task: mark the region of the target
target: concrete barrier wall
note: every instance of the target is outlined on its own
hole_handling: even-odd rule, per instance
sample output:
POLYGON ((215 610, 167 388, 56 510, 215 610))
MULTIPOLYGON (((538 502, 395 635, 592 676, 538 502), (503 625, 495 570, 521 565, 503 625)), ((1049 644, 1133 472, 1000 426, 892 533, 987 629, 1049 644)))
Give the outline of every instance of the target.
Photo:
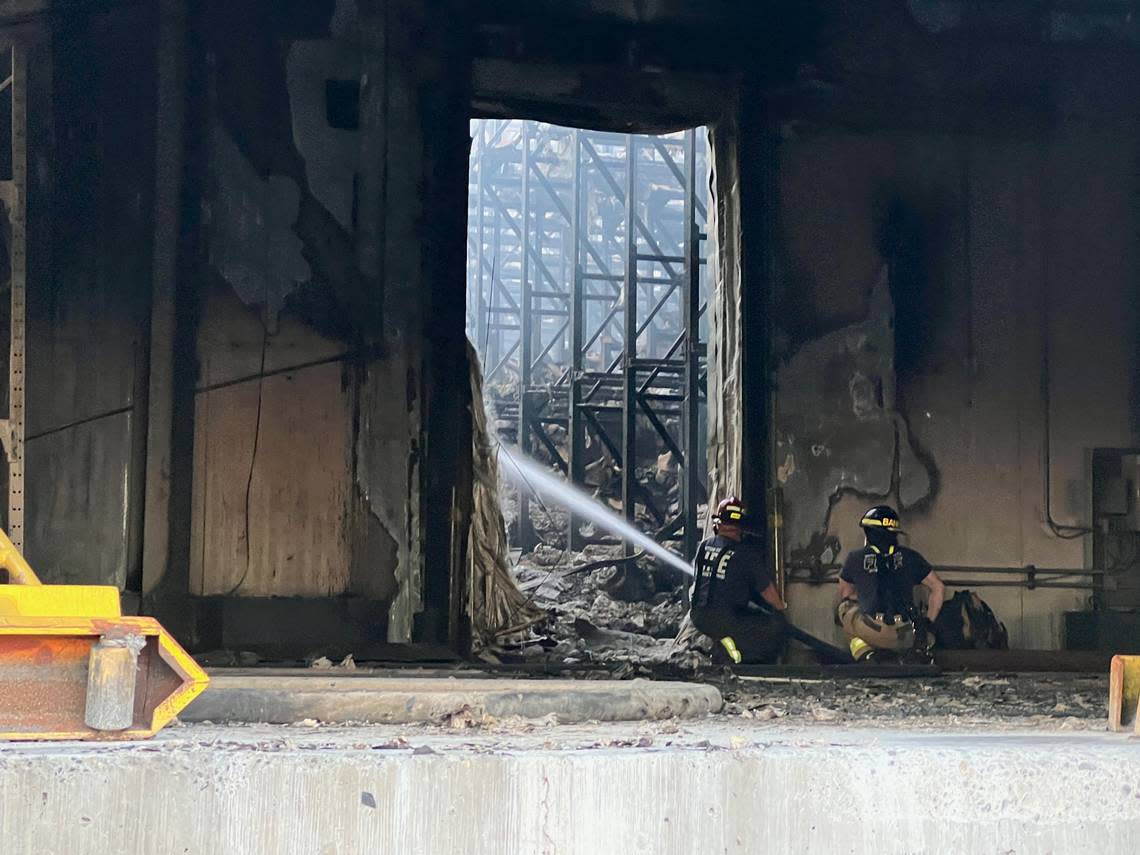
POLYGON ((348 855, 352 853, 495 853, 657 853, 661 855, 767 852, 846 853, 1132 852, 1140 833, 1140 743, 1103 734, 1022 737, 848 736, 843 731, 764 742, 733 736, 737 748, 649 748, 497 751, 398 749, 370 744, 365 730, 334 748, 218 739, 126 748, 0 747, 0 839, 4 853, 246 855, 348 855))

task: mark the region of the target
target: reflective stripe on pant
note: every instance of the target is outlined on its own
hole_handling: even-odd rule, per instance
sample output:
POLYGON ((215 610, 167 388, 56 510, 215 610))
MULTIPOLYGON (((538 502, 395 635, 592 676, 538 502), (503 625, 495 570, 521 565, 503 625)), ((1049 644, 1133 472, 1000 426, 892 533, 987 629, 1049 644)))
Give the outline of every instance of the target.
POLYGON ((784 635, 782 616, 753 611, 749 612, 724 609, 692 609, 691 614, 692 622, 702 633, 712 638, 717 644, 714 654, 714 661, 722 656, 727 660, 738 663, 770 663, 775 661, 783 645, 784 635))
POLYGON ((898 619, 892 624, 888 624, 863 612, 858 603, 852 600, 844 600, 839 603, 837 611, 841 626, 848 636, 861 639, 874 648, 897 651, 908 650, 914 647, 915 636, 913 624, 909 621, 898 619))

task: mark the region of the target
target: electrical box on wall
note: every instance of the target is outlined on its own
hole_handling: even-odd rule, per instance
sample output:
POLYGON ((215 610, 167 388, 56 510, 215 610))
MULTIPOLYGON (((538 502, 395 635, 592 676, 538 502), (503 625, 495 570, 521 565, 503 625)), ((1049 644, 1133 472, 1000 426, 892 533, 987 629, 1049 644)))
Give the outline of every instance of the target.
POLYGON ((1094 498, 1097 516, 1124 516, 1128 513, 1129 503, 1129 483, 1124 477, 1106 477, 1094 480, 1094 498))
POLYGON ((1130 528, 1134 532, 1140 532, 1140 454, 1133 454, 1122 457, 1122 478, 1126 485, 1126 497, 1127 507, 1126 514, 1130 528))
POLYGON ((1093 450, 1091 461, 1092 491, 1092 566, 1103 571, 1102 583, 1094 592, 1094 604, 1097 609, 1136 610, 1140 616, 1140 450, 1133 448, 1124 449, 1098 448, 1093 450))
POLYGON ((1102 522, 1111 518, 1111 527, 1117 530, 1140 532, 1140 452, 1111 449, 1095 449, 1093 457, 1093 516, 1102 522))

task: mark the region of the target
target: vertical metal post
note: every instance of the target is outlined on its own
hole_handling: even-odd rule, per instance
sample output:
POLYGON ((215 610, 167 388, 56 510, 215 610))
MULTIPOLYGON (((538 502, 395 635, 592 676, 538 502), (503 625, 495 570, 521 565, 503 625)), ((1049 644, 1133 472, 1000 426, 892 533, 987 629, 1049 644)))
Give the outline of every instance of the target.
MULTIPOLYGON (((181 270, 179 259, 183 221, 183 195, 188 142, 185 135, 188 67, 193 61, 188 38, 187 12, 185 0, 158 0, 157 73, 155 100, 154 216, 149 334, 145 340, 148 366, 145 397, 140 400, 146 435, 143 533, 142 548, 143 594, 152 604, 147 609, 154 615, 156 608, 179 626, 191 627, 195 618, 183 599, 190 594, 189 560, 176 533, 180 524, 189 525, 188 512, 183 512, 171 477, 190 468, 177 463, 176 444, 187 434, 174 415, 187 396, 181 385, 186 376, 175 355, 178 343, 193 339, 193 333, 178 316, 177 307, 181 270), (152 605, 158 598, 166 601, 162 606, 152 605)), ((384 206, 370 203, 382 194, 370 194, 366 188, 384 186, 386 159, 368 144, 361 149, 374 155, 362 169, 358 225, 361 235, 384 234, 384 206)), ((378 253, 365 251, 383 241, 360 240, 357 261, 369 274, 378 276, 383 262, 378 253)), ((366 104, 370 96, 387 91, 383 80, 372 79, 371 85, 362 90, 362 103, 366 104)), ((363 127, 362 140, 376 140, 363 127)))
MULTIPOLYGON (((533 315, 529 263, 530 211, 530 122, 523 119, 521 134, 522 145, 521 206, 521 278, 519 370, 519 408, 518 441, 520 452, 525 456, 529 456, 532 448, 530 394, 533 347, 533 315)), ((531 551, 537 542, 530 514, 530 501, 525 487, 519 489, 518 518, 519 542, 523 551, 531 551)))
POLYGON ((486 136, 487 122, 478 122, 478 148, 476 166, 477 172, 476 203, 477 207, 476 290, 475 349, 483 363, 485 370, 487 365, 487 327, 490 320, 490 304, 485 295, 485 212, 484 189, 486 136))
MULTIPOLYGON (((768 523, 768 486, 771 482, 770 432, 772 428, 770 409, 771 389, 770 366, 770 301, 776 274, 774 247, 778 246, 776 201, 778 132, 766 121, 743 126, 739 132, 756 142, 749 147, 750 156, 739 161, 742 185, 760 188, 754 205, 744 206, 741 212, 741 228, 745 234, 754 235, 749 241, 743 274, 748 285, 740 294, 741 339, 739 404, 740 420, 740 480, 742 496, 755 520, 768 523)), ((764 548, 770 550, 770 540, 764 548)))
POLYGON ((502 358, 504 351, 502 323, 506 320, 496 307, 496 299, 506 303, 497 293, 505 287, 502 271, 501 238, 502 227, 501 214, 496 206, 494 213, 494 222, 492 256, 492 269, 488 290, 488 325, 490 330, 487 347, 488 355, 485 364, 495 367, 502 358))
MULTIPOLYGON (((570 368, 568 380, 568 479, 573 484, 583 484, 585 479, 585 426, 580 407, 580 397, 583 366, 584 314, 586 302, 583 293, 582 265, 584 254, 579 246, 583 238, 580 229, 582 191, 580 130, 574 129, 572 133, 572 163, 570 183, 572 194, 570 233, 570 298, 569 302, 570 320, 570 368)), ((569 515, 568 547, 573 550, 581 549, 582 539, 579 533, 579 523, 574 514, 569 515)))
POLYGON ((684 356, 682 422, 682 448, 684 455, 681 490, 681 506, 684 517, 684 555, 688 558, 695 554, 698 539, 697 520, 699 421, 699 375, 700 243, 695 216, 696 170, 696 143, 695 130, 689 129, 685 134, 684 240, 683 244, 684 266, 682 289, 682 317, 685 340, 683 351, 684 356))
MULTIPOLYGON (((626 230, 624 300, 622 443, 622 491, 623 511, 627 520, 635 520, 636 462, 636 416, 637 394, 635 361, 637 352, 637 254, 635 190, 636 186, 636 136, 626 134, 626 230)), ((627 554, 632 552, 632 544, 626 543, 627 554)))
POLYGON ((20 45, 12 45, 11 90, 12 191, 9 197, 11 244, 10 253, 11 275, 11 329, 10 333, 8 455, 8 537, 19 552, 24 550, 25 463, 24 450, 25 426, 26 302, 27 268, 26 239, 27 191, 27 56, 20 45))
MULTIPOLYGON (((535 358, 535 353, 542 353, 547 324, 546 313, 546 298, 540 295, 536 295, 533 291, 546 292, 548 287, 543 281, 540 270, 536 269, 533 278, 540 283, 538 289, 531 287, 531 301, 535 304, 529 309, 531 320, 531 333, 529 338, 531 350, 531 364, 528 369, 528 379, 527 387, 531 388, 542 383, 541 375, 537 381, 534 375, 535 363, 541 364, 541 360, 535 358)), ((540 263, 543 258, 543 231, 546 212, 541 202, 541 193, 532 194, 530 217, 534 225, 533 232, 527 232, 529 243, 525 250, 533 253, 536 261, 540 263)), ((537 418, 540 407, 531 406, 531 415, 537 418)), ((540 144, 536 134, 535 155, 539 154, 540 144)), ((541 430, 536 423, 531 422, 532 430, 541 430)))

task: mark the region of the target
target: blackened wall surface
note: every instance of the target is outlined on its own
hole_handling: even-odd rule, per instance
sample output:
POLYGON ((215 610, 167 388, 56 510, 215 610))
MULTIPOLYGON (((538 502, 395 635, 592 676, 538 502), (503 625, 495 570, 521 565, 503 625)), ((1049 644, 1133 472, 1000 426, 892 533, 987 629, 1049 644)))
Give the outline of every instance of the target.
POLYGON ((68 4, 49 15, 48 3, 12 10, 4 33, 35 46, 31 210, 34 271, 29 289, 29 556, 49 581, 106 582, 137 591, 165 618, 182 621, 186 643, 226 638, 224 610, 209 604, 198 621, 194 597, 294 597, 366 601, 370 637, 397 642, 450 640, 454 630, 452 568, 463 564, 463 487, 469 451, 467 372, 463 359, 463 215, 470 108, 463 9, 408 2, 211 3, 68 4), (173 306, 173 387, 148 386, 149 328, 160 290, 173 306), (146 486, 163 516, 170 547, 143 573, 140 542, 146 486), (147 413, 166 411, 170 454, 145 486, 147 413), (181 211, 162 251, 174 283, 152 281, 152 241, 174 207, 181 211), (156 122, 170 117, 173 99, 187 131, 174 150, 155 151, 156 122), (177 35, 178 73, 161 74, 160 32, 177 35), (155 211, 156 179, 164 183, 165 210, 155 211), (164 80, 172 87, 157 105, 156 86, 164 80))
MULTIPOLYGON (((1089 554, 1083 538, 1062 539, 1046 524, 1045 478, 1052 480, 1051 516, 1062 526, 1090 525, 1089 459, 1091 448, 1135 445, 1137 320, 1138 127, 1131 107, 1137 91, 1138 55, 1129 34, 1076 35, 1063 21, 1037 30, 1029 9, 1000 21, 979 19, 962 4, 940 4, 953 19, 932 18, 934 4, 886 4, 830 42, 813 74, 822 97, 809 120, 791 110, 783 123, 779 157, 779 267, 775 345, 778 353, 775 481, 784 493, 787 554, 792 564, 831 563, 862 542, 856 522, 865 505, 884 500, 901 506, 912 544, 938 565, 1085 568, 1089 554)), ((984 590, 1010 628, 1015 646, 1054 647, 1062 644, 1062 610, 1086 605, 1089 591, 984 590)), ((803 623, 829 633, 832 592, 796 585, 789 596, 803 623)))
MULTIPOLYGON (((1051 458, 1052 514, 1063 525, 1086 525, 1088 448, 1136 444, 1137 21, 1111 4, 884 0, 858 4, 548 3, 211 0, 187 5, 183 211, 178 270, 174 456, 169 467, 171 562, 143 587, 169 595, 356 597, 384 607, 378 631, 393 641, 445 639, 454 625, 469 448, 462 346, 467 119, 472 115, 512 115, 643 131, 732 120, 742 234, 741 417, 744 487, 761 502, 765 477, 784 491, 787 559, 826 559, 855 544, 860 506, 885 497, 904 506, 914 544, 937 563, 1083 567, 1084 542, 1058 539, 1043 523, 1046 447, 1051 458), (1053 436, 1045 441, 1046 398, 1053 436)), ((40 102, 49 106, 34 163, 41 270, 29 296, 29 434, 29 553, 47 577, 138 586, 139 388, 145 386, 152 222, 169 212, 155 210, 155 31, 148 7, 74 3, 41 20, 40 102)), ((1085 594, 1011 591, 991 597, 1021 645, 1057 645, 1061 613, 1085 594)), ((807 625, 827 631, 832 587, 795 586, 789 597, 807 625)))
POLYGON ((27 323, 26 463, 30 485, 27 491, 26 552, 46 581, 106 583, 124 587, 140 573, 139 523, 142 514, 138 448, 145 431, 145 413, 140 411, 138 389, 145 381, 150 269, 151 197, 153 188, 154 54, 152 10, 115 9, 104 13, 74 15, 24 42, 29 50, 29 275, 27 323))
POLYGON ((451 506, 464 435, 461 275, 453 295, 444 283, 463 265, 462 205, 445 205, 463 186, 467 141, 462 93, 467 68, 446 24, 416 3, 379 4, 342 0, 320 4, 207 4, 203 15, 210 96, 201 117, 203 164, 200 186, 205 242, 198 340, 199 386, 195 415, 192 589, 201 594, 356 596, 391 604, 386 635, 392 641, 446 638, 447 624, 414 627, 414 615, 446 611, 452 560, 451 506))

